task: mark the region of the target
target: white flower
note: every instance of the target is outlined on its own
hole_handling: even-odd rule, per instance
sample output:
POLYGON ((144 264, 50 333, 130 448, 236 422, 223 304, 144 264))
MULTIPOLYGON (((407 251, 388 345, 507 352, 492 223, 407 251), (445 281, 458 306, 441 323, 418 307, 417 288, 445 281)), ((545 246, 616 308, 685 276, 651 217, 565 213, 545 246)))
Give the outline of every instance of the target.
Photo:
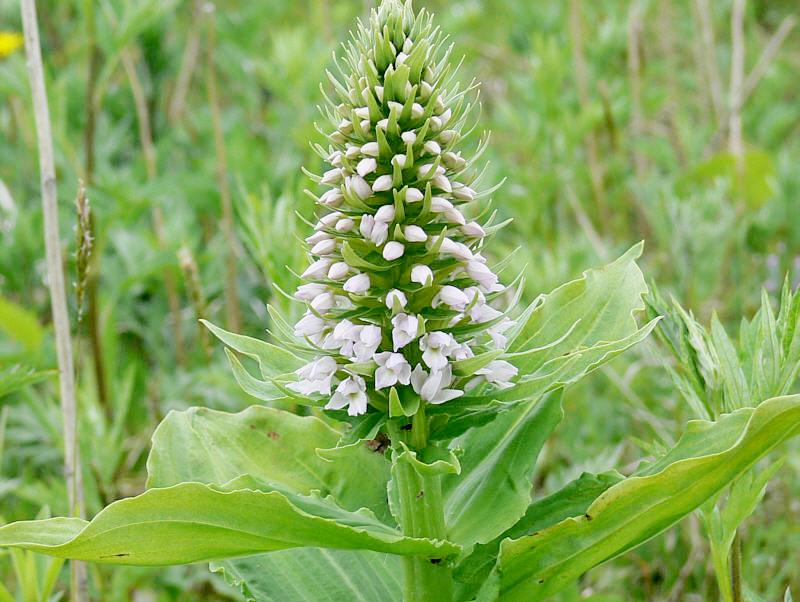
POLYGON ((299 300, 310 301, 327 291, 327 287, 325 284, 317 283, 308 283, 298 287, 294 296, 299 300))
POLYGON ((355 108, 353 112, 354 112, 356 116, 360 119, 369 119, 369 111, 368 107, 357 107, 359 108, 355 108))
POLYGON ((449 180, 446 176, 442 175, 436 175, 431 182, 433 187, 435 187, 447 193, 452 192, 452 188, 451 184, 449 180))
POLYGON ((304 395, 309 395, 313 393, 318 393, 324 395, 329 395, 331 390, 332 380, 338 367, 334 359, 328 356, 322 356, 308 364, 295 371, 301 380, 295 383, 288 383, 287 387, 304 395))
POLYGON ((382 254, 384 258, 388 261, 392 261, 401 257, 404 253, 405 248, 403 244, 399 242, 395 241, 389 241, 385 246, 382 254))
POLYGON ((393 166, 397 166, 401 169, 404 168, 408 157, 404 154, 397 154, 392 158, 391 162, 393 166))
POLYGON ((353 356, 353 349, 355 344, 359 339, 362 326, 354 324, 349 320, 343 318, 335 327, 330 338, 330 348, 335 348, 340 349, 340 353, 347 358, 353 356))
POLYGON ((394 205, 388 204, 380 207, 376 212, 374 218, 376 222, 389 223, 393 221, 395 217, 395 210, 394 205))
POLYGON ((504 388, 511 386, 511 379, 515 377, 518 372, 517 368, 508 362, 503 360, 495 360, 475 372, 475 374, 481 376, 488 382, 504 388))
POLYGON ((423 353, 422 358, 426 365, 435 371, 444 368, 447 364, 447 358, 458 348, 458 344, 450 333, 439 331, 435 331, 424 335, 420 340, 419 346, 423 353))
POLYGON ((433 275, 431 270, 427 265, 417 264, 411 269, 411 281, 419 284, 425 287, 432 285, 433 275))
POLYGON ((373 172, 377 169, 377 162, 375 158, 369 157, 361 160, 357 165, 357 173, 363 177, 373 172))
POLYGON ((416 140, 417 137, 415 132, 411 131, 406 131, 408 132, 403 132, 401 135, 401 139, 407 144, 413 144, 416 140))
POLYGON ((324 205, 331 207, 335 207, 340 206, 344 198, 340 188, 334 188, 327 191, 319 198, 319 202, 324 205))
POLYGON ((354 220, 350 218, 344 218, 337 221, 335 228, 337 232, 344 233, 348 232, 352 230, 355 224, 354 220))
POLYGON ((476 192, 471 188, 463 184, 459 183, 453 183, 452 188, 452 193, 453 197, 457 199, 466 201, 470 201, 474 200, 476 192))
POLYGON ((374 88, 375 94, 379 101, 383 103, 384 91, 384 87, 382 86, 375 86, 374 88))
POLYGON ((379 146, 377 142, 369 142, 360 147, 361 153, 368 156, 375 157, 379 156, 379 146))
POLYGON ((358 198, 361 200, 366 200, 371 196, 372 190, 370 186, 362 176, 351 176, 346 179, 345 185, 348 190, 358 198))
POLYGON ((448 144, 459 137, 459 133, 452 129, 450 130, 445 130, 439 133, 438 137, 444 144, 448 144))
POLYGON ((336 211, 325 215, 320 218, 318 223, 315 227, 316 230, 320 230, 324 228, 329 227, 337 222, 343 215, 341 212, 336 211))
POLYGON ((413 203, 418 202, 423 200, 424 195, 418 188, 411 187, 406 190, 405 201, 409 203, 413 203))
POLYGON ((437 155, 441 153, 441 147, 437 142, 433 140, 429 140, 423 145, 423 149, 427 152, 431 154, 437 155))
POLYGON ((304 240, 309 244, 313 245, 321 241, 331 239, 331 235, 323 230, 318 230, 304 240))
POLYGON ((350 267, 347 263, 339 261, 333 264, 330 268, 328 272, 328 277, 332 280, 340 280, 346 277, 350 271, 350 267))
POLYGON ((308 311, 295 325, 294 334, 299 337, 319 338, 329 327, 328 322, 308 311))
POLYGON ((502 291, 504 287, 498 283, 498 277, 482 262, 478 260, 472 260, 467 262, 466 270, 469 277, 478 282, 483 289, 489 292, 502 291))
POLYGON ((362 377, 355 375, 347 378, 340 383, 325 408, 337 410, 347 407, 349 416, 361 415, 366 412, 367 406, 366 383, 362 377))
POLYGON ((404 228, 403 233, 405 239, 409 242, 425 242, 428 238, 426 233, 420 226, 414 225, 409 225, 404 228))
POLYGON ((392 289, 387 295, 385 301, 386 307, 391 310, 394 310, 397 306, 397 308, 402 309, 406 306, 407 302, 407 298, 405 294, 401 291, 396 289, 392 289))
POLYGON ((302 273, 301 277, 305 279, 317 279, 322 278, 327 274, 328 270, 332 263, 331 259, 321 258, 313 263, 302 273))
POLYGON ((462 226, 461 230, 464 235, 470 237, 483 238, 486 234, 485 230, 476 222, 472 221, 462 226))
POLYGON ((333 185, 337 184, 341 182, 344 175, 343 170, 339 168, 335 168, 327 171, 323 174, 321 180, 321 184, 326 185, 333 185))
POLYGON ((377 192, 386 191, 392 188, 392 176, 387 174, 377 177, 372 186, 372 191, 377 192))
POLYGON ((412 373, 410 378, 413 389, 424 400, 432 404, 440 404, 461 396, 463 391, 445 388, 452 383, 452 372, 450 366, 446 365, 442 370, 434 370, 429 374, 424 370, 421 364, 418 364, 412 373))
POLYGON ((375 355, 374 358, 378 366, 375 373, 375 389, 378 390, 392 386, 398 383, 408 385, 410 381, 411 367, 402 354, 389 352, 383 352, 375 355))
POLYGON ((366 325, 361 328, 358 339, 355 343, 353 351, 358 362, 365 362, 371 360, 381 342, 382 336, 381 329, 375 325, 366 325))
POLYGON ((507 318, 505 318, 489 328, 486 332, 490 337, 497 348, 505 348, 507 344, 507 337, 502 333, 515 324, 513 321, 507 318))
POLYGON ((464 244, 445 237, 442 242, 440 249, 440 254, 451 255, 465 261, 472 260, 474 256, 469 248, 464 244))
POLYGON ((333 252, 336 248, 336 240, 329 238, 320 241, 313 246, 311 250, 312 254, 320 256, 323 255, 327 255, 333 252))
POLYGON ((311 301, 310 306, 319 313, 323 313, 334 306, 336 302, 334 294, 331 292, 324 292, 316 297, 311 301))
POLYGON ((417 316, 403 313, 398 313, 392 320, 393 328, 392 332, 393 350, 396 351, 414 340, 417 336, 419 325, 419 321, 417 316))
POLYGON ((412 105, 411 115, 413 119, 420 119, 424 114, 424 108, 420 104, 415 102, 412 105))
POLYGON ((362 294, 368 291, 371 285, 369 275, 365 273, 360 273, 348 279, 342 288, 347 292, 355 294, 362 294))
POLYGON ((474 353, 471 348, 467 343, 460 344, 456 350, 454 350, 451 357, 454 361, 462 360, 474 357, 474 353))
POLYGON ((465 292, 458 288, 450 285, 446 285, 441 287, 441 288, 432 301, 433 308, 437 307, 442 303, 458 311, 464 311, 469 303, 470 299, 465 292))
POLYGON ((373 216, 365 213, 361 218, 359 229, 360 233, 367 239, 372 241, 377 246, 382 245, 388 237, 388 224, 384 222, 375 220, 373 216))

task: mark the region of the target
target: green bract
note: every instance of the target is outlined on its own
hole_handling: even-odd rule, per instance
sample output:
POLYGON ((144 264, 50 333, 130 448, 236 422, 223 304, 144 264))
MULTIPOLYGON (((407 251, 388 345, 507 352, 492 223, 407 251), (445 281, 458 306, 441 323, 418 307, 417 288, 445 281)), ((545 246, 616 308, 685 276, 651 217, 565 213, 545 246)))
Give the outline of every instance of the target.
MULTIPOLYGON (((170 413, 154 434, 146 490, 142 495, 112 503, 91 521, 65 517, 0 526, 0 544, 63 557, 115 564, 160 565, 208 561, 250 600, 290 602, 341 600, 428 602, 544 600, 593 567, 656 536, 736 482, 738 488, 763 490, 762 480, 739 480, 764 456, 800 429, 800 396, 756 395, 769 390, 740 380, 728 385, 737 396, 736 410, 689 423, 676 445, 626 477, 619 473, 585 474, 545 497, 533 489, 539 452, 562 420, 562 390, 647 337, 660 318, 639 322, 648 290, 637 262, 643 246, 637 245, 606 266, 590 270, 519 310, 517 293, 508 295, 480 250, 493 227, 468 220, 464 213, 476 214, 471 162, 456 151, 469 110, 466 91, 456 88, 441 34, 425 11, 415 14, 409 3, 385 0, 345 48, 340 78, 331 76, 333 92, 326 111, 334 130, 323 129, 332 146, 317 150, 333 166, 316 180, 330 189, 317 198, 323 210, 308 243, 311 264, 296 297, 307 305, 306 315, 294 326, 273 309, 269 342, 207 326, 225 345, 237 381, 248 394, 268 403, 234 414, 198 409, 170 413), (240 356, 258 364, 258 373, 249 372, 240 356), (299 405, 307 416, 276 408, 299 405)), ((735 524, 756 502, 732 508, 721 522, 735 524)), ((790 340, 780 358, 796 352, 790 340)))

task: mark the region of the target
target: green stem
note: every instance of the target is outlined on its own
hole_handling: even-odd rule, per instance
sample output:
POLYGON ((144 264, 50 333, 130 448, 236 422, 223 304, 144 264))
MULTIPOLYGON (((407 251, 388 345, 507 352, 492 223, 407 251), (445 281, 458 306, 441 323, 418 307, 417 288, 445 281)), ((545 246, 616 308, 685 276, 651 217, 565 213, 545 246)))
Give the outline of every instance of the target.
MULTIPOLYGON (((435 539, 445 539, 446 532, 440 474, 420 474, 411 462, 396 459, 404 451, 396 442, 401 441, 414 451, 419 452, 427 447, 427 419, 422 405, 420 411, 413 417, 411 431, 402 431, 395 425, 390 425, 389 433, 392 440, 395 460, 393 470, 394 483, 397 488, 400 508, 400 527, 405 535, 435 539)), ((404 557, 404 602, 450 602, 453 598, 452 570, 445 559, 425 557, 404 557)))

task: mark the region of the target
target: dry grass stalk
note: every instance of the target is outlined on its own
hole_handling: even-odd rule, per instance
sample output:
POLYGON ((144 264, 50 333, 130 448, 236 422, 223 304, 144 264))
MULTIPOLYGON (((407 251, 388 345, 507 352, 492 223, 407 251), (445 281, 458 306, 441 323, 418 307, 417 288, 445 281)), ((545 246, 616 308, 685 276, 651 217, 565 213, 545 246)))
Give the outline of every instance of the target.
MULTIPOLYGON (((583 47, 583 31, 581 7, 580 0, 570 0, 569 9, 569 24, 574 68, 579 101, 582 111, 588 107, 589 101, 588 69, 583 47)), ((584 142, 594 199, 600 213, 598 222, 602 224, 607 222, 609 214, 603 182, 604 176, 603 167, 598 157, 597 142, 594 131, 590 130, 584 138, 584 142)))
POLYGON ((642 179, 646 171, 646 160, 640 149, 641 140, 644 132, 644 123, 641 93, 642 88, 641 79, 641 54, 642 12, 641 4, 637 1, 632 6, 629 14, 628 27, 628 67, 631 90, 631 132, 633 161, 637 179, 642 179))
POLYGON ((226 262, 224 294, 225 298, 226 323, 229 330, 239 331, 241 326, 241 316, 237 288, 237 275, 236 244, 233 217, 233 207, 228 179, 226 150, 223 136, 221 114, 214 58, 216 39, 216 25, 213 6, 208 9, 207 26, 206 87, 212 114, 216 159, 217 175, 222 211, 222 227, 226 245, 226 262))
MULTIPOLYGON (((80 514, 82 509, 82 494, 77 427, 77 410, 70 328, 63 271, 58 219, 57 194, 51 126, 39 37, 35 0, 22 0, 20 5, 25 38, 28 71, 32 95, 38 145, 47 271, 58 362, 60 395, 63 423, 65 454, 64 466, 70 512, 80 514)), ((86 569, 82 563, 72 562, 71 567, 71 599, 75 602, 81 602, 86 599, 85 593, 86 569)))
POLYGON ((177 253, 179 264, 184 276, 184 285, 188 292, 197 321, 198 329, 198 334, 206 359, 210 359, 211 354, 208 337, 208 329, 203 326, 199 320, 207 317, 207 305, 200 278, 198 265, 190 249, 186 246, 182 246, 177 253))
POLYGON ((709 87, 708 91, 713 111, 719 121, 724 111, 722 97, 723 93, 721 80, 716 61, 716 45, 714 36, 712 10, 708 0, 694 0, 695 14, 700 30, 700 39, 702 50, 699 57, 702 61, 706 81, 709 87))
POLYGON ((745 0, 734 0, 731 18, 731 31, 732 45, 731 68, 729 99, 729 134, 728 147, 730 152, 736 157, 737 164, 740 169, 743 153, 742 124, 741 114, 743 85, 744 81, 744 58, 745 53, 744 40, 744 24, 745 0))

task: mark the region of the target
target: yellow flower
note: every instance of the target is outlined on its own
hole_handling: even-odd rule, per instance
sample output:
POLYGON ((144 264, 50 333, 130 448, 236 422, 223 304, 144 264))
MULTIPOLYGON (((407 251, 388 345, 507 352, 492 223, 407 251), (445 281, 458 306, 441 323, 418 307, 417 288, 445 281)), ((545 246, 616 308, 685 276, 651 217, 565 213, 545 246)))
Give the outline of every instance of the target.
POLYGON ((23 35, 15 32, 6 32, 0 31, 0 59, 4 58, 12 53, 23 45, 24 41, 23 35))

